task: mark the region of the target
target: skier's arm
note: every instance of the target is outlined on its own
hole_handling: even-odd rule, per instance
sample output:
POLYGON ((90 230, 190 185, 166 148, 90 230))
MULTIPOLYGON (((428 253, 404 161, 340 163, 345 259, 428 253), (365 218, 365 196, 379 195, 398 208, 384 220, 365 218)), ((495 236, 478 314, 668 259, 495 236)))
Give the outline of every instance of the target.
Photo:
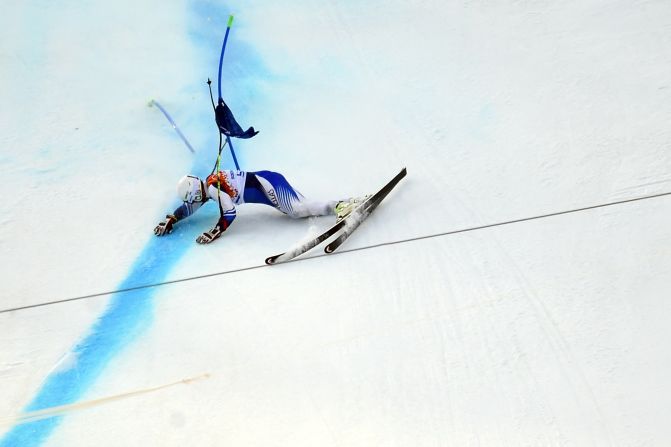
POLYGON ((207 244, 220 237, 223 232, 228 228, 236 217, 236 209, 229 195, 222 191, 217 190, 216 186, 212 185, 208 189, 208 193, 209 197, 219 201, 220 208, 223 212, 216 225, 210 230, 199 236, 196 240, 198 243, 207 244))
POLYGON ((202 205, 205 201, 201 202, 195 202, 191 203, 185 202, 180 206, 171 214, 166 215, 166 219, 155 227, 154 231, 155 235, 160 236, 171 233, 173 229, 174 224, 196 212, 202 205))
POLYGON ((191 203, 185 202, 176 209, 173 214, 177 221, 183 220, 193 214, 205 203, 207 199, 201 202, 195 202, 191 203))

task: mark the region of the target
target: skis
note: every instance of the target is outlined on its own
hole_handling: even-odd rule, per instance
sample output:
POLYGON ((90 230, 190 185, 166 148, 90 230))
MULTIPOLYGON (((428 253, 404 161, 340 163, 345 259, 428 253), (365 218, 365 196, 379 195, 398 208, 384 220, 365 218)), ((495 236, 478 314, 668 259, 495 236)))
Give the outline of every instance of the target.
POLYGON ((400 181, 408 173, 404 167, 397 175, 379 190, 356 208, 346 217, 335 224, 317 237, 297 246, 290 250, 284 253, 269 257, 265 260, 266 264, 271 265, 288 261, 305 253, 344 229, 338 238, 325 247, 325 252, 330 253, 336 250, 373 211, 400 181))

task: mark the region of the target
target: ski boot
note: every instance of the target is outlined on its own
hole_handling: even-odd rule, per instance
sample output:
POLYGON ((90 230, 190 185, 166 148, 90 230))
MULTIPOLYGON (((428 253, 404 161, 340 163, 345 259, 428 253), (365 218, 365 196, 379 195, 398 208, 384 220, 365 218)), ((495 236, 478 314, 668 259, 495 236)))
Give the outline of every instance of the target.
POLYGON ((360 205, 367 199, 372 195, 366 195, 366 196, 355 198, 351 198, 347 200, 338 202, 335 207, 334 210, 337 219, 336 223, 340 221, 347 217, 352 211, 360 205))

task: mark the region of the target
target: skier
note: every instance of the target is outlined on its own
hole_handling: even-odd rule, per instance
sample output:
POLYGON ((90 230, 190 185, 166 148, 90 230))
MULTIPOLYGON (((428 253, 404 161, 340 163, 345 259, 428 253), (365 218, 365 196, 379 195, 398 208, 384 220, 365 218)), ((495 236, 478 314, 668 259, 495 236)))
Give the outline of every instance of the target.
POLYGON ((215 240, 229 227, 236 217, 235 205, 246 203, 257 203, 271 206, 293 218, 330 215, 335 214, 338 219, 342 219, 350 213, 353 208, 365 198, 355 198, 347 200, 316 201, 308 200, 290 185, 283 175, 270 171, 251 172, 226 170, 208 176, 205 181, 196 176, 188 175, 181 178, 177 185, 177 194, 184 203, 171 214, 167 215, 165 220, 157 225, 154 230, 156 237, 171 233, 175 223, 193 214, 205 203, 211 200, 219 203, 221 217, 213 228, 199 236, 195 241, 201 244, 208 244, 215 240))

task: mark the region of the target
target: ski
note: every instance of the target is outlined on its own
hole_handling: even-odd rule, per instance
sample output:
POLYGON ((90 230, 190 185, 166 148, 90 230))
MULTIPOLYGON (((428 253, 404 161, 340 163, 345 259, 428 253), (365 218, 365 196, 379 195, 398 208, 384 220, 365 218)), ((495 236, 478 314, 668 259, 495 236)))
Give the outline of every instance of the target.
POLYGON ((345 225, 345 220, 341 220, 321 234, 313 239, 289 251, 266 258, 265 263, 271 265, 288 261, 310 250, 335 234, 345 225))
POLYGON ((366 202, 352 211, 352 212, 347 218, 347 222, 342 233, 333 241, 325 247, 324 252, 328 254, 331 253, 341 246, 354 231, 360 226, 363 221, 367 219, 376 208, 406 174, 405 168, 399 173, 400 177, 393 179, 396 181, 387 185, 380 191, 382 194, 370 202, 366 202))
MULTIPOLYGON (((348 220, 352 213, 343 219, 337 222, 331 227, 321 234, 310 240, 286 252, 269 257, 265 260, 266 264, 271 265, 288 261, 305 253, 323 242, 348 225, 348 220)), ((353 213, 367 212, 370 208, 375 208, 379 203, 398 183, 408 173, 404 167, 397 175, 384 186, 355 209, 353 213)))

